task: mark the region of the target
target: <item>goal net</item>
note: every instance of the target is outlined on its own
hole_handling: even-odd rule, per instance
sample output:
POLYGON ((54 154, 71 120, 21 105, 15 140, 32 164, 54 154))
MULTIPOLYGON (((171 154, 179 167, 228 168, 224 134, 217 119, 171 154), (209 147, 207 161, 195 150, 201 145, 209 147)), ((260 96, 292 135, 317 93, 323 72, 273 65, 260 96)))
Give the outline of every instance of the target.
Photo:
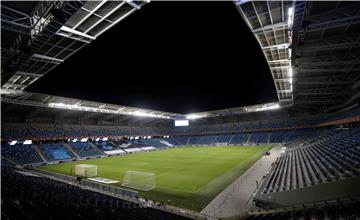
POLYGON ((93 177, 97 176, 97 167, 96 165, 86 164, 78 164, 80 165, 75 165, 75 175, 85 177, 93 177))
POLYGON ((127 171, 124 176, 123 183, 122 181, 122 186, 123 186, 136 189, 139 190, 145 191, 149 191, 155 188, 155 174, 153 173, 144 172, 134 171, 127 171))

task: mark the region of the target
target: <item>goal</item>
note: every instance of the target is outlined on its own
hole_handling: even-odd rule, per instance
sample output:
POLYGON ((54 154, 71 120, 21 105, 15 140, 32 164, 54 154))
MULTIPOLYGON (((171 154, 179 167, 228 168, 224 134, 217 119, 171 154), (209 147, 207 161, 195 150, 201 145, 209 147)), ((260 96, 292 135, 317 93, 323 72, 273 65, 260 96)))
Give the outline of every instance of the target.
POLYGON ((75 175, 85 177, 93 177, 97 176, 97 167, 96 165, 86 164, 78 164, 80 165, 75 165, 75 175))
POLYGON ((136 189, 139 190, 145 191, 149 191, 155 188, 155 174, 153 173, 144 172, 134 171, 127 171, 124 176, 123 183, 122 181, 122 186, 123 186, 136 189))

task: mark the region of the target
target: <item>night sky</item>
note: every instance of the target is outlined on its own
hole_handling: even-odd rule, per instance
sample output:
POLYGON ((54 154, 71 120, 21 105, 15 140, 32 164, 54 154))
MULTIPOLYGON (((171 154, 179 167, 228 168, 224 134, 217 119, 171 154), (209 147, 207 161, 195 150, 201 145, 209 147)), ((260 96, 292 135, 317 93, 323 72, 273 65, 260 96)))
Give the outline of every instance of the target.
POLYGON ((242 19, 233 2, 225 2, 151 2, 122 21, 29 87, 28 91, 109 103, 180 113, 189 113, 277 101, 275 89, 266 61, 254 37, 242 19))

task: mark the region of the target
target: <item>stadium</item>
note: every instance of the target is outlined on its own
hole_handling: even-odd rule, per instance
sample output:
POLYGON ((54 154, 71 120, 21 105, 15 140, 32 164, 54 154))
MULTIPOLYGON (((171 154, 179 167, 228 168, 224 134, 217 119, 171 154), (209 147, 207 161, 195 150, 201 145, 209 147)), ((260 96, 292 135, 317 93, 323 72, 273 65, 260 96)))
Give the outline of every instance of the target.
POLYGON ((218 2, 186 2, 170 3, 151 1, 1 1, 1 219, 266 219, 360 219, 360 3, 356 1, 261 1, 241 0, 218 2), (216 54, 227 58, 238 68, 236 77, 227 75, 231 70, 214 58, 216 54), (170 62, 165 78, 155 74, 154 66, 165 66, 170 62), (195 79, 196 72, 206 72, 212 69, 218 74, 208 73, 195 79), (194 65, 200 61, 202 68, 193 70, 188 62, 194 65), (154 57, 155 51, 162 55, 158 62, 154 57), (188 55, 173 55, 184 49, 188 55), (204 100, 203 108, 193 107, 204 100), (236 54, 225 51, 236 47, 236 54), (151 97, 148 102, 142 102, 144 96, 151 97), (188 39, 198 39, 195 46, 188 39), (137 70, 143 72, 144 78, 136 74, 137 70), (207 41, 206 46, 201 47, 201 41, 207 41), (205 95, 197 100, 195 94, 205 95), (56 96, 61 89, 67 92, 56 96), (228 88, 231 94, 221 93, 228 88), (138 91, 141 97, 132 98, 138 91), (70 90, 73 84, 78 90, 70 90))

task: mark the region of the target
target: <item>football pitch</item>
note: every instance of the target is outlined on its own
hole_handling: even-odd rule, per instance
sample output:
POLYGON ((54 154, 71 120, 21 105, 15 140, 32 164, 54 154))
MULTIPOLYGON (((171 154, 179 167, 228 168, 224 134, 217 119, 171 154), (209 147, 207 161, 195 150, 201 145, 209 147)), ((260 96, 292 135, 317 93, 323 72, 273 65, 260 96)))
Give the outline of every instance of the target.
POLYGON ((74 162, 55 164, 39 167, 41 169, 53 172, 69 175, 74 175, 73 171, 76 164, 84 164, 82 163, 97 165, 98 172, 98 176, 120 181, 120 182, 111 185, 120 186, 124 176, 125 172, 130 170, 135 171, 155 173, 156 182, 156 188, 147 192, 143 192, 139 191, 140 196, 168 204, 198 211, 202 210, 212 199, 234 181, 262 156, 266 150, 267 151, 272 147, 266 146, 240 146, 238 147, 187 147, 175 148, 144 153, 140 153, 123 156, 118 156, 74 162))

